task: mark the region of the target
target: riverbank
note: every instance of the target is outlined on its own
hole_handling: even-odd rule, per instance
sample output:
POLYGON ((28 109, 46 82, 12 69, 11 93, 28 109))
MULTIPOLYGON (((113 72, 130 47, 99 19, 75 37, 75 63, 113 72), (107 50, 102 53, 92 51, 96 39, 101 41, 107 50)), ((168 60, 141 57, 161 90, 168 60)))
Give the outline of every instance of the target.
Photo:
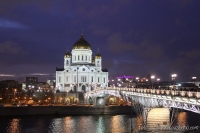
MULTIPOLYGON (((112 114, 131 114, 131 106, 107 106, 103 107, 85 106, 24 106, 20 107, 14 106, 16 107, 11 106, 9 107, 1 107, 0 110, 0 116, 5 116, 24 115, 93 115, 98 114, 96 115, 103 114, 101 115, 112 114)), ((132 112, 133 114, 135 113, 133 112, 132 112)))

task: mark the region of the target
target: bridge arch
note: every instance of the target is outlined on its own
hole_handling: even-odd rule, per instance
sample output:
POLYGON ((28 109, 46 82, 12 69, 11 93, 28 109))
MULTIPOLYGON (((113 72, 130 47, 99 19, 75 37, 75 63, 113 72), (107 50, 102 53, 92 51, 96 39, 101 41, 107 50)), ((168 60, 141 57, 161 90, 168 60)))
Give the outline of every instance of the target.
POLYGON ((196 95, 196 98, 193 98, 185 97, 185 93, 189 93, 188 94, 189 97, 191 94, 191 92, 184 92, 184 96, 181 96, 183 95, 181 91, 179 93, 182 95, 180 96, 176 96, 174 90, 161 90, 151 89, 131 88, 108 88, 106 89, 98 89, 91 91, 90 91, 85 94, 85 96, 86 100, 88 96, 92 97, 93 101, 97 102, 96 101, 95 97, 106 94, 113 95, 119 97, 128 102, 131 102, 131 104, 136 103, 140 103, 144 106, 149 108, 162 107, 173 108, 177 108, 186 110, 200 114, 200 92, 192 92, 194 93, 193 95, 196 95))

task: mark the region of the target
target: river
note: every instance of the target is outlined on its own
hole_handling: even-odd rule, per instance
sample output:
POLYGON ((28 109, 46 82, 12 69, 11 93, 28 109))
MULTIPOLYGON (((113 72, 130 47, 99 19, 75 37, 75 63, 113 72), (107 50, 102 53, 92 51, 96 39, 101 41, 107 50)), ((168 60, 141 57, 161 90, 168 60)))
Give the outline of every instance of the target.
MULTIPOLYGON (((131 123, 132 123, 132 127, 134 131, 139 129, 139 127, 141 124, 141 120, 139 117, 131 117, 130 115, 74 115, 70 116, 60 115, 43 115, 39 116, 26 116, 4 117, 0 117, 0 132, 5 133, 130 133, 131 129, 131 123)), ((190 112, 180 112, 175 121, 174 126, 180 125, 181 126, 200 127, 200 114, 198 114, 190 112)), ((164 131, 159 131, 159 133, 161 133, 164 131)))

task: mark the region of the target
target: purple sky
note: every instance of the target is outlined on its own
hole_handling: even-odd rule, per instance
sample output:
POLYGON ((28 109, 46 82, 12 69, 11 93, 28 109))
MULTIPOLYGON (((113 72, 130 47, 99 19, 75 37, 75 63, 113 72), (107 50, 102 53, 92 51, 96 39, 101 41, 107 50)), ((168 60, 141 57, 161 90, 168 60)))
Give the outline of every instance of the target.
POLYGON ((103 60, 103 68, 109 69, 109 78, 112 79, 120 75, 132 75, 136 77, 145 77, 149 74, 153 74, 157 78, 167 81, 171 80, 171 74, 174 73, 178 74, 177 81, 190 81, 192 76, 197 76, 197 80, 200 76, 200 0, 102 0, 98 1, 90 0, 80 0, 68 2, 67 0, 36 0, 32 1, 24 0, 14 0, 16 1, 0 0, 0 80, 7 79, 13 79, 23 81, 26 76, 38 76, 40 81, 46 81, 46 79, 55 79, 55 73, 56 67, 63 67, 63 59, 64 55, 67 50, 71 51, 73 44, 79 39, 83 28, 84 38, 91 44, 94 55, 99 50, 103 60))

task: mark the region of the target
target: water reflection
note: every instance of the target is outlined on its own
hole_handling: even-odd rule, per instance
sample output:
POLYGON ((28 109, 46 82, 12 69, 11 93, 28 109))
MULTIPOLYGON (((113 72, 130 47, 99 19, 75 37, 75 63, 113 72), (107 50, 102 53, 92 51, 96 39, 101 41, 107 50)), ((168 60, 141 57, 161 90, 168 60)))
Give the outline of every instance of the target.
POLYGON ((41 133, 45 132, 45 128, 44 119, 42 117, 41 119, 38 119, 38 122, 37 120, 35 126, 36 124, 36 131, 37 133, 41 133))
POLYGON ((105 128, 104 130, 105 127, 102 116, 101 115, 98 119, 97 128, 97 133, 101 133, 104 132, 105 128))
POLYGON ((135 121, 134 125, 134 129, 137 130, 141 130, 142 128, 143 120, 142 116, 138 116, 137 118, 136 116, 134 123, 135 121))
POLYGON ((54 118, 51 122, 49 128, 50 132, 54 133, 55 132, 63 132, 63 127, 65 127, 65 125, 62 118, 54 118))
POLYGON ((185 112, 180 112, 180 114, 178 116, 177 120, 177 124, 181 126, 187 126, 187 113, 185 112))
POLYGON ((20 122, 20 119, 12 119, 12 120, 9 125, 7 131, 9 133, 20 133, 20 129, 21 130, 19 122, 20 122))
MULTIPOLYGON (((48 116, 30 116, 15 118, 4 117, 0 119, 1 126, 0 127, 0 131, 6 133, 4 132, 11 133, 125 133, 130 132, 131 128, 131 117, 132 119, 132 126, 134 130, 139 130, 141 125, 142 125, 142 117, 133 117, 133 118, 129 115, 102 115, 80 116, 50 116, 46 115, 48 116)), ((188 116, 188 112, 181 112, 178 116, 176 122, 176 124, 183 126, 187 125, 191 125, 191 119, 193 125, 199 125, 199 114, 189 115, 188 116)))
POLYGON ((68 116, 64 118, 64 131, 66 132, 73 133, 74 129, 75 131, 74 126, 71 125, 75 125, 74 119, 73 119, 69 116, 68 116))
POLYGON ((131 122, 130 124, 131 120, 131 116, 129 119, 127 116, 117 115, 116 116, 112 116, 110 123, 110 132, 115 133, 115 132, 118 133, 118 132, 121 133, 126 132, 132 130, 130 129, 131 125, 130 127, 131 122))

